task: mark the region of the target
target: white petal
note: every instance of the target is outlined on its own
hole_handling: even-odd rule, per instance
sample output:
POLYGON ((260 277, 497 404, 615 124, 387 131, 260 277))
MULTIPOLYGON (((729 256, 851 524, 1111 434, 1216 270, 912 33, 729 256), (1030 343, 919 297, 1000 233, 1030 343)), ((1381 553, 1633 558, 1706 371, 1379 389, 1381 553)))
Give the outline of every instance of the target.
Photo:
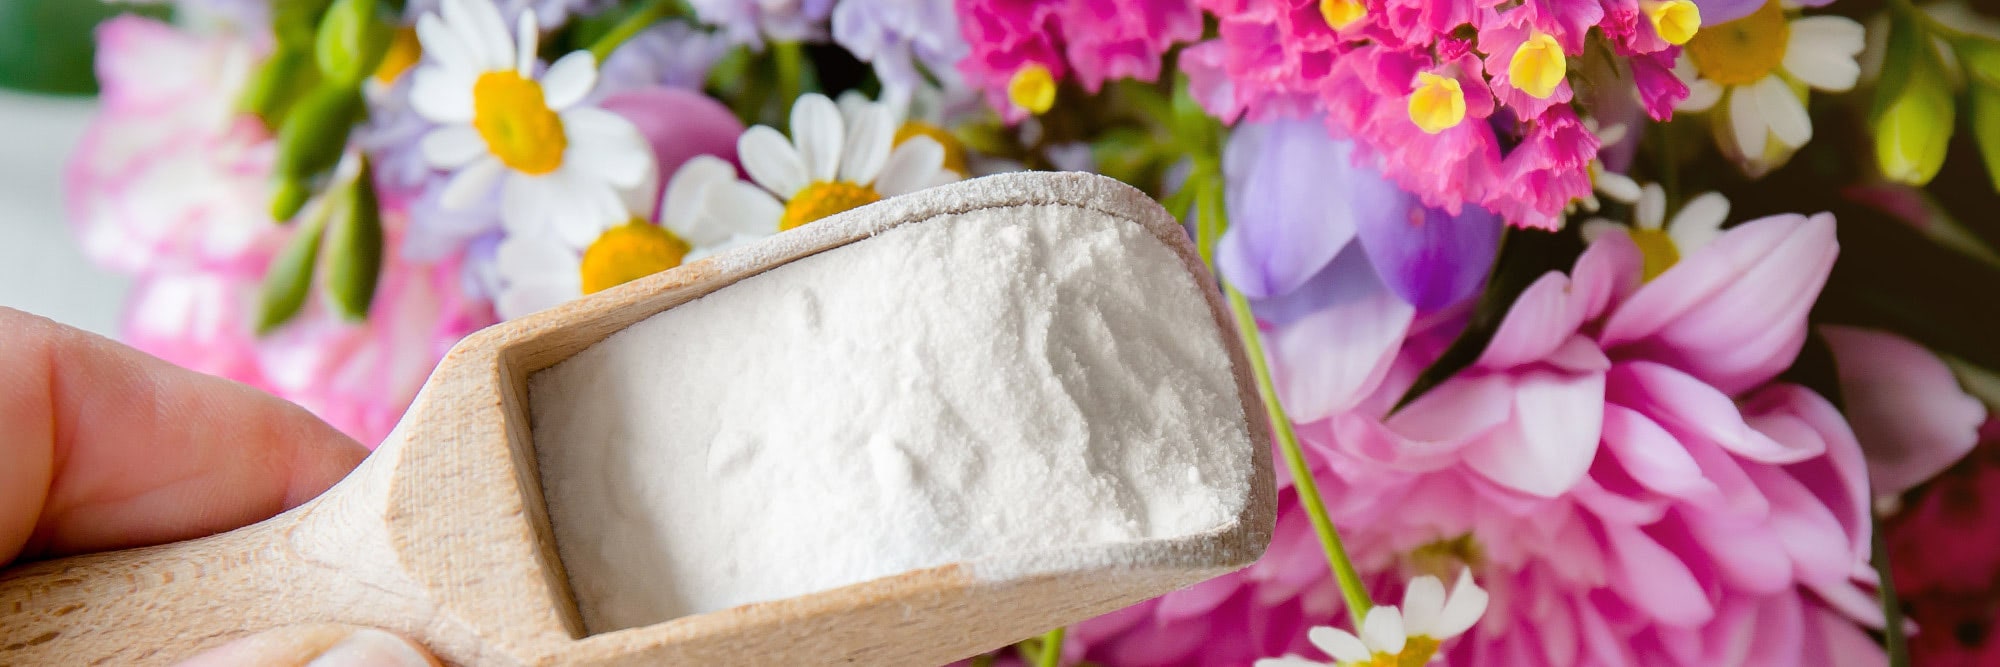
POLYGON ((1365 644, 1375 651, 1394 654, 1402 652, 1407 640, 1400 611, 1394 606, 1381 605, 1372 608, 1364 619, 1361 635, 1365 644))
POLYGON ((468 125, 453 124, 441 126, 424 135, 420 145, 421 152, 427 163, 434 168, 445 170, 453 170, 489 155, 487 143, 477 130, 468 125))
POLYGON ((845 128, 840 112, 831 100, 820 94, 814 93, 801 96, 792 107, 790 129, 794 143, 812 182, 831 181, 836 177, 840 164, 840 152, 845 142, 845 128))
POLYGON ((580 274, 575 281, 539 280, 510 285, 504 289, 495 301, 496 313, 503 319, 514 319, 557 306, 582 296, 580 274))
POLYGON ((532 236, 544 234, 548 227, 549 194, 538 178, 509 173, 502 187, 502 200, 501 215, 503 228, 509 235, 532 236))
POLYGON ((1859 23, 1846 17, 1830 15, 1817 15, 1792 20, 1789 25, 1788 56, 1790 50, 1803 47, 1831 55, 1853 58, 1866 48, 1866 29, 1859 23))
POLYGON ((876 104, 867 104, 848 116, 849 123, 839 171, 839 180, 862 184, 872 183, 878 176, 893 146, 896 129, 892 116, 886 107, 876 104))
POLYGON ((1292 655, 1287 655, 1282 657, 1258 659, 1253 663, 1253 667, 1328 667, 1323 663, 1292 655))
POLYGON ((1600 163, 1592 162, 1591 173, 1595 182, 1595 189, 1613 200, 1629 204, 1635 203, 1640 198, 1642 191, 1638 183, 1627 175, 1604 170, 1600 163))
POLYGON ((944 150, 935 140, 920 136, 911 138, 895 148, 888 158, 875 182, 876 191, 886 197, 898 196, 919 190, 933 183, 943 164, 944 150))
POLYGON ((861 110, 874 103, 864 94, 856 90, 850 89, 840 94, 836 100, 836 104, 843 117, 854 118, 861 110))
POLYGON ((601 140, 573 141, 566 150, 563 163, 565 168, 572 167, 594 179, 627 189, 636 188, 653 177, 656 166, 651 153, 643 143, 608 142, 601 140))
POLYGON ((737 180, 711 188, 699 217, 700 230, 690 232, 708 238, 748 235, 762 236, 777 232, 784 210, 783 204, 755 186, 737 180))
POLYGON ((1594 217, 1585 221, 1580 228, 1580 234, 1586 244, 1594 243, 1606 234, 1625 227, 1626 226, 1603 217, 1594 217))
POLYGON ((1736 87, 1729 96, 1728 114, 1732 133, 1738 148, 1744 157, 1754 160, 1762 157, 1769 132, 1764 119, 1758 107, 1754 91, 1748 87, 1736 87))
POLYGON ((1401 607, 1404 619, 1404 628, 1407 634, 1413 636, 1433 635, 1436 625, 1446 601, 1444 584, 1436 577, 1427 575, 1413 578, 1406 589, 1401 607))
POLYGON ((474 118, 473 80, 451 69, 426 66, 415 71, 410 102, 419 115, 434 123, 470 123, 474 118))
POLYGON ((466 71, 478 71, 476 56, 456 33, 447 26, 439 16, 433 13, 426 13, 418 19, 417 28, 420 43, 424 56, 445 67, 466 71))
POLYGON ((1317 647, 1340 662, 1365 662, 1371 658, 1371 652, 1361 639, 1342 629, 1323 626, 1318 626, 1310 629, 1308 633, 1309 640, 1317 647))
POLYGON ((539 27, 533 10, 523 11, 517 22, 515 58, 513 65, 520 76, 528 79, 533 76, 539 48, 539 27))
POLYGON ((486 159, 465 167, 452 176, 441 196, 441 203, 446 210, 460 210, 470 207, 473 203, 491 196, 494 185, 504 171, 504 166, 496 159, 486 159))
POLYGON ((1689 96, 1675 105, 1675 110, 1689 112, 1698 112, 1705 111, 1713 107, 1721 98, 1724 90, 1720 85, 1710 80, 1703 79, 1689 82, 1689 96))
POLYGON ((1458 579, 1455 584, 1438 619, 1437 632, 1431 637, 1441 641, 1461 635, 1481 618, 1488 604, 1489 594, 1474 582, 1468 569, 1462 569, 1458 579))
POLYGON ((1785 145, 1794 148, 1802 146, 1811 139, 1812 133, 1811 121, 1803 104, 1786 83, 1779 77, 1772 75, 1750 86, 1756 97, 1756 104, 1774 136, 1785 145))
POLYGON ((546 278, 575 270, 580 266, 580 260, 576 253, 555 239, 542 236, 510 236, 503 239, 496 250, 495 264, 502 277, 510 281, 521 281, 546 278))
MULTIPOLYGON (((1862 69, 1853 54, 1843 54, 1835 50, 1845 48, 1839 44, 1826 42, 1803 43, 1795 31, 1792 44, 1784 56, 1783 66, 1786 71, 1811 87, 1832 92, 1843 92, 1854 88, 1862 69)), ((1815 17, 1834 20, 1849 24, 1854 23, 1842 17, 1815 17)))
POLYGON ((738 156, 748 174, 758 183, 782 199, 788 200, 799 190, 808 184, 809 174, 799 153, 783 135, 768 126, 758 125, 747 130, 738 140, 738 156))
POLYGON ((1714 238, 1727 218, 1730 208, 1729 199, 1717 192, 1707 192, 1687 202, 1673 220, 1668 229, 1669 235, 1681 255, 1692 253, 1714 238))
POLYGON ((499 71, 514 68, 512 38, 498 9, 491 0, 444 0, 442 9, 444 22, 455 31, 474 57, 477 69, 481 71, 499 71))
POLYGON ((566 110, 583 100, 596 84, 598 74, 594 56, 589 51, 576 51, 564 56, 556 61, 542 77, 540 82, 544 89, 546 105, 555 110, 566 110))
POLYGON ((725 160, 715 156, 703 154, 691 158, 681 166, 669 180, 660 205, 660 219, 663 225, 696 245, 701 244, 685 234, 702 207, 702 199, 710 188, 735 181, 735 168, 725 160))
POLYGON ((1638 227, 1642 229, 1655 230, 1661 229, 1665 216, 1665 196, 1663 188, 1659 184, 1650 183, 1643 187, 1636 206, 1635 219, 1638 227))

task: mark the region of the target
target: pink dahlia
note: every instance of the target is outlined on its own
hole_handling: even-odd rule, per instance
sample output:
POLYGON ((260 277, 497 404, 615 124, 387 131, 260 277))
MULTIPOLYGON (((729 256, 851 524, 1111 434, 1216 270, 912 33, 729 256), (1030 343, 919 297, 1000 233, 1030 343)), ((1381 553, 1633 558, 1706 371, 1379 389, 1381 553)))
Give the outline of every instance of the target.
MULTIPOLYGON (((1731 229, 1647 282, 1640 251, 1627 234, 1605 233, 1566 274, 1549 273, 1523 293, 1476 364, 1392 416, 1388 410, 1463 325, 1448 319, 1417 322, 1399 349, 1325 343, 1272 346, 1282 396, 1294 413, 1331 415, 1299 427, 1313 473, 1375 599, 1394 600, 1411 574, 1448 574, 1465 565, 1492 595, 1484 620, 1445 648, 1445 662, 1456 665, 1879 665, 1884 656, 1861 626, 1881 623, 1873 602, 1867 469, 1853 433, 1832 404, 1807 389, 1774 380, 1794 359, 1806 334, 1806 316, 1837 254, 1833 219, 1823 215, 1762 218, 1731 229), (1300 368, 1373 380, 1349 392, 1291 392, 1300 368), (1387 373, 1347 372, 1386 364, 1387 373)), ((1338 621, 1342 605, 1317 543, 1290 490, 1285 490, 1275 540, 1263 560, 1241 572, 1085 623, 1072 633, 1089 657, 1113 664, 1243 664, 1259 657, 1308 652, 1305 627, 1338 621)))

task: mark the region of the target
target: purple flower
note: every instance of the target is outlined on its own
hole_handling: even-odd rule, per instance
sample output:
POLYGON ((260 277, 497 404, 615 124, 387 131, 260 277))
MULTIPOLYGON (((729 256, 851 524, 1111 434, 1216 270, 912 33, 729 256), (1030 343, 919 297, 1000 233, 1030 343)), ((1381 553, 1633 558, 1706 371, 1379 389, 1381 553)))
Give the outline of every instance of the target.
POLYGON ((640 33, 610 54, 600 69, 598 85, 592 95, 594 101, 622 92, 657 87, 666 87, 700 91, 705 84, 709 71, 731 46, 727 37, 701 30, 683 21, 669 21, 640 33))
POLYGON ((957 18, 950 0, 843 0, 834 8, 831 21, 833 40, 862 60, 871 63, 883 85, 882 100, 899 109, 907 103, 912 92, 924 81, 917 68, 918 61, 934 76, 956 78, 954 64, 968 54, 968 47, 960 35, 957 18))
POLYGON ((761 46, 765 37, 779 41, 808 41, 822 39, 826 36, 824 24, 835 0, 689 0, 689 4, 701 22, 720 27, 733 42, 761 46))
MULTIPOLYGON (((551 30, 566 24, 573 15, 585 15, 603 11, 616 5, 618 0, 491 0, 511 23, 524 10, 533 10, 542 29, 551 30)), ((409 0, 404 14, 412 19, 425 13, 440 12, 442 0, 409 0)), ((205 0, 211 2, 223 0, 205 0)))

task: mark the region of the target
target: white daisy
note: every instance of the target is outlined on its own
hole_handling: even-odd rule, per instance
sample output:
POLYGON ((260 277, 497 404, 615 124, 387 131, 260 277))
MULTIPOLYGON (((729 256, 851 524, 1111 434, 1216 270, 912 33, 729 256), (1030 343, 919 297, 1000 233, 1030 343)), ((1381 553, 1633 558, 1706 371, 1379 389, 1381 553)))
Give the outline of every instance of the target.
MULTIPOLYGON (((1337 667, 1361 667, 1373 665, 1424 664, 1437 656, 1442 643, 1463 634, 1483 615, 1489 600, 1488 593, 1474 583, 1469 570, 1462 569, 1449 595, 1438 577, 1426 575, 1413 578, 1406 589, 1402 607, 1383 605, 1372 608, 1363 621, 1360 636, 1337 628, 1322 626, 1311 628, 1307 637, 1315 646, 1333 658, 1337 667)), ((1321 667, 1327 664, 1292 655, 1258 660, 1255 667, 1321 667)))
POLYGON ((758 223, 758 229, 786 230, 883 199, 958 180, 957 174, 944 170, 945 148, 929 136, 915 136, 897 144, 895 114, 881 103, 860 104, 845 114, 825 95, 807 93, 796 101, 791 113, 791 138, 763 124, 749 129, 738 140, 738 156, 759 190, 736 188, 708 188, 712 197, 730 197, 729 203, 711 202, 708 209, 729 211, 758 223))
POLYGON ((461 208, 490 195, 496 183, 501 186, 502 220, 509 235, 530 236, 552 235, 578 247, 590 243, 603 224, 623 220, 629 207, 620 192, 643 191, 655 179, 652 152, 634 125, 614 113, 583 103, 598 78, 594 56, 581 50, 562 57, 536 77, 539 32, 533 12, 522 13, 515 34, 510 34, 492 0, 442 0, 442 14, 426 13, 416 25, 425 60, 416 73, 410 99, 419 115, 441 125, 423 138, 421 150, 432 167, 454 172, 442 196, 446 208, 461 208))
POLYGON ((1614 230, 1622 230, 1629 235, 1641 251, 1643 259, 1643 279, 1649 281, 1673 266, 1681 257, 1694 252, 1718 236, 1730 210, 1730 202, 1720 193, 1708 192, 1690 199, 1670 221, 1665 220, 1666 199, 1663 189, 1657 184, 1645 184, 1635 203, 1635 224, 1629 227, 1604 218, 1594 218, 1585 222, 1580 231, 1586 242, 1594 242, 1601 236, 1614 230))
POLYGON ((864 113, 869 105, 878 104, 890 111, 896 129, 892 146, 899 147, 914 137, 927 137, 939 143, 944 149, 943 174, 938 185, 970 177, 968 152, 963 142, 942 126, 947 123, 941 119, 942 93, 928 88, 919 88, 907 103, 874 102, 858 91, 850 90, 842 93, 835 101, 844 118, 852 118, 864 113))
POLYGON ((494 304, 501 318, 512 319, 720 252, 763 237, 744 216, 730 214, 730 209, 705 208, 712 202, 729 204, 735 198, 711 192, 716 189, 745 189, 755 196, 769 196, 735 179, 735 167, 721 158, 702 154, 686 162, 669 182, 658 209, 660 224, 652 223, 653 209, 596 228, 595 239, 579 252, 574 245, 546 235, 508 235, 499 246, 495 263, 502 284, 494 304))
POLYGON ((1852 90, 1861 71, 1856 58, 1865 48, 1865 29, 1857 22, 1840 16, 1814 16, 1789 19, 1779 0, 1772 0, 1751 15, 1721 25, 1705 26, 1689 40, 1675 71, 1690 87, 1690 96, 1676 108, 1685 111, 1702 111, 1723 104, 1716 126, 1718 143, 1756 175, 1777 165, 1812 138, 1812 125, 1804 102, 1808 88, 1831 92, 1852 90))

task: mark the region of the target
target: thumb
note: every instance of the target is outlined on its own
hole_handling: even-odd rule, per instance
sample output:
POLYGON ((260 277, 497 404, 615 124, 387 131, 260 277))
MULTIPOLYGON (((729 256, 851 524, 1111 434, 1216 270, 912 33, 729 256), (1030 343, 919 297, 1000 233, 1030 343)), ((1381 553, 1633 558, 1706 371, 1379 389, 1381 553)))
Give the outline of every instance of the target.
POLYGON ((291 667, 438 667, 439 663, 418 645, 400 636, 378 629, 328 624, 314 624, 282 627, 233 641, 184 661, 177 667, 243 667, 258 666, 291 667))

